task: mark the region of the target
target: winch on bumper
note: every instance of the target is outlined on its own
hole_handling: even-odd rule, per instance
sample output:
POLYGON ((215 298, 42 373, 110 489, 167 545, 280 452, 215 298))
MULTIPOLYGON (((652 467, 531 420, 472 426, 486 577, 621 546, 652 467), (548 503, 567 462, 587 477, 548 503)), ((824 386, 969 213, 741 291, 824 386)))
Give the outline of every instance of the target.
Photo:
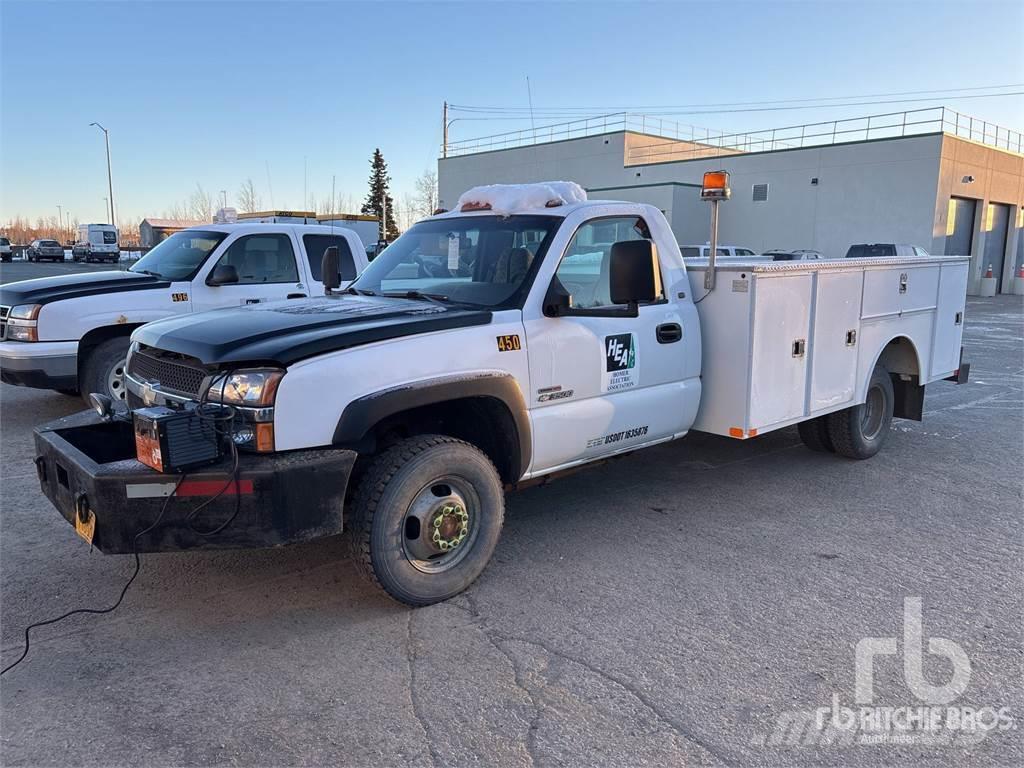
POLYGON ((271 454, 239 454, 238 484, 231 482, 232 459, 187 474, 174 493, 181 475, 160 474, 136 460, 133 426, 125 421, 104 422, 94 411, 87 411, 35 428, 36 466, 43 492, 71 525, 92 513, 96 519, 92 543, 104 553, 132 553, 135 536, 156 522, 165 503, 167 507, 158 527, 138 539, 138 552, 274 547, 336 534, 342 532, 343 503, 356 452, 339 448, 271 454), (189 520, 190 513, 227 486, 224 493, 189 520), (216 536, 202 535, 218 528, 234 514, 238 503, 238 516, 216 536))

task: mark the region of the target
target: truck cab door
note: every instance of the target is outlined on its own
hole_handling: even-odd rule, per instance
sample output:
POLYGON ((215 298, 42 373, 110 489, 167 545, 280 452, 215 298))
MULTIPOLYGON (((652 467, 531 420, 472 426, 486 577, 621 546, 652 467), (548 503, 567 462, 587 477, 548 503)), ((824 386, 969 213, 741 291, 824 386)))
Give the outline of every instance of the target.
POLYGON ((654 300, 639 304, 635 318, 626 315, 624 306, 611 304, 610 264, 613 245, 625 241, 652 240, 646 221, 636 216, 594 218, 579 225, 562 254, 547 255, 559 259, 553 275, 538 287, 546 291, 555 280, 571 295, 571 309, 553 318, 531 303, 523 310, 531 373, 531 412, 534 430, 533 473, 551 470, 682 434, 692 422, 699 397, 699 378, 695 375, 688 379, 685 349, 697 327, 686 328, 678 305, 667 298, 662 277, 666 271, 660 259, 657 264, 658 290, 654 300))
POLYGON ((344 290, 357 275, 357 269, 353 252, 348 239, 341 234, 330 234, 306 233, 301 236, 301 242, 310 275, 309 280, 309 296, 323 296, 324 292, 321 273, 323 253, 326 249, 333 246, 337 247, 339 252, 339 290, 344 290))
POLYGON ((194 280, 192 286, 192 309, 197 312, 218 308, 260 303, 307 295, 308 288, 296 260, 296 249, 292 237, 284 231, 241 235, 228 244, 218 259, 206 264, 194 280), (225 282, 220 279, 231 269, 217 271, 219 266, 233 268, 235 279, 225 282))

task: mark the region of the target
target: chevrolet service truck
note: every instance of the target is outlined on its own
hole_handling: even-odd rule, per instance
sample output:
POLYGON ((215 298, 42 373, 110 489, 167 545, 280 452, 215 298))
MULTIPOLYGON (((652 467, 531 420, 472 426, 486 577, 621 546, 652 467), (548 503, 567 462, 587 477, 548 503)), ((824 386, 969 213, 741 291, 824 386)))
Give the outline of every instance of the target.
POLYGON ((304 300, 271 302, 174 317, 144 325, 133 332, 125 379, 132 414, 112 412, 105 405, 36 429, 37 466, 43 491, 66 519, 101 551, 111 553, 284 545, 348 531, 358 568, 400 602, 420 606, 449 598, 470 586, 490 559, 502 528, 505 490, 574 468, 680 438, 693 429, 742 440, 795 424, 809 448, 859 460, 873 456, 887 439, 892 418, 921 419, 926 385, 950 378, 965 379, 960 360, 968 260, 959 256, 687 266, 664 215, 652 205, 587 200, 578 185, 561 183, 471 189, 453 211, 421 220, 384 251, 344 292, 304 300), (222 421, 222 460, 184 473, 148 467, 177 466, 211 452, 210 406, 222 421), (705 287, 709 269, 718 273, 712 290, 705 287))
POLYGON ((265 224, 212 224, 179 231, 157 245, 126 271, 108 271, 68 274, 0 285, 0 377, 5 383, 62 391, 69 394, 100 392, 118 399, 124 399, 124 366, 131 332, 148 321, 218 308, 258 303, 278 299, 294 299, 323 294, 320 271, 323 251, 332 244, 340 248, 340 280, 351 281, 367 264, 365 248, 357 235, 349 229, 317 225, 265 224))

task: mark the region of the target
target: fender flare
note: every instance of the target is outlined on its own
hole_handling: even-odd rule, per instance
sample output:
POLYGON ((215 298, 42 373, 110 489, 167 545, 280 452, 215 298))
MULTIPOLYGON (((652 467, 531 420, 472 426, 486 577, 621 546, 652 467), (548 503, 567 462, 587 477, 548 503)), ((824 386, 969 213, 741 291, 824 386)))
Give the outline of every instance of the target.
POLYGON ((332 442, 336 445, 351 445, 359 442, 383 419, 400 412, 425 406, 467 398, 491 398, 499 401, 508 409, 515 423, 519 453, 518 469, 513 472, 517 478, 522 476, 532 461, 532 430, 526 403, 519 384, 512 375, 500 372, 484 372, 475 374, 454 375, 417 381, 383 390, 354 400, 346 406, 336 426, 332 442))

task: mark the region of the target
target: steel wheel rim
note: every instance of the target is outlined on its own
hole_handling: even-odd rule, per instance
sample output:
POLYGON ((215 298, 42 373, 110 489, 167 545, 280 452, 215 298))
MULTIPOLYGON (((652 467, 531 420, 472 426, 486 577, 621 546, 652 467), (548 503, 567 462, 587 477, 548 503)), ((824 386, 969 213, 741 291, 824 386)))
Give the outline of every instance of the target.
POLYGON ((412 566, 423 573, 434 574, 445 572, 457 566, 467 557, 478 537, 481 503, 478 495, 470 483, 462 478, 454 476, 445 476, 426 484, 414 497, 401 521, 402 554, 412 566))
POLYGON ((120 360, 108 371, 107 382, 107 386, 108 392, 113 399, 125 400, 126 396, 126 389, 124 381, 126 362, 126 358, 120 360))
POLYGON ((876 438, 880 432, 884 418, 884 408, 886 399, 881 387, 875 386, 870 388, 863 409, 861 417, 861 429, 865 439, 872 440, 876 438))

